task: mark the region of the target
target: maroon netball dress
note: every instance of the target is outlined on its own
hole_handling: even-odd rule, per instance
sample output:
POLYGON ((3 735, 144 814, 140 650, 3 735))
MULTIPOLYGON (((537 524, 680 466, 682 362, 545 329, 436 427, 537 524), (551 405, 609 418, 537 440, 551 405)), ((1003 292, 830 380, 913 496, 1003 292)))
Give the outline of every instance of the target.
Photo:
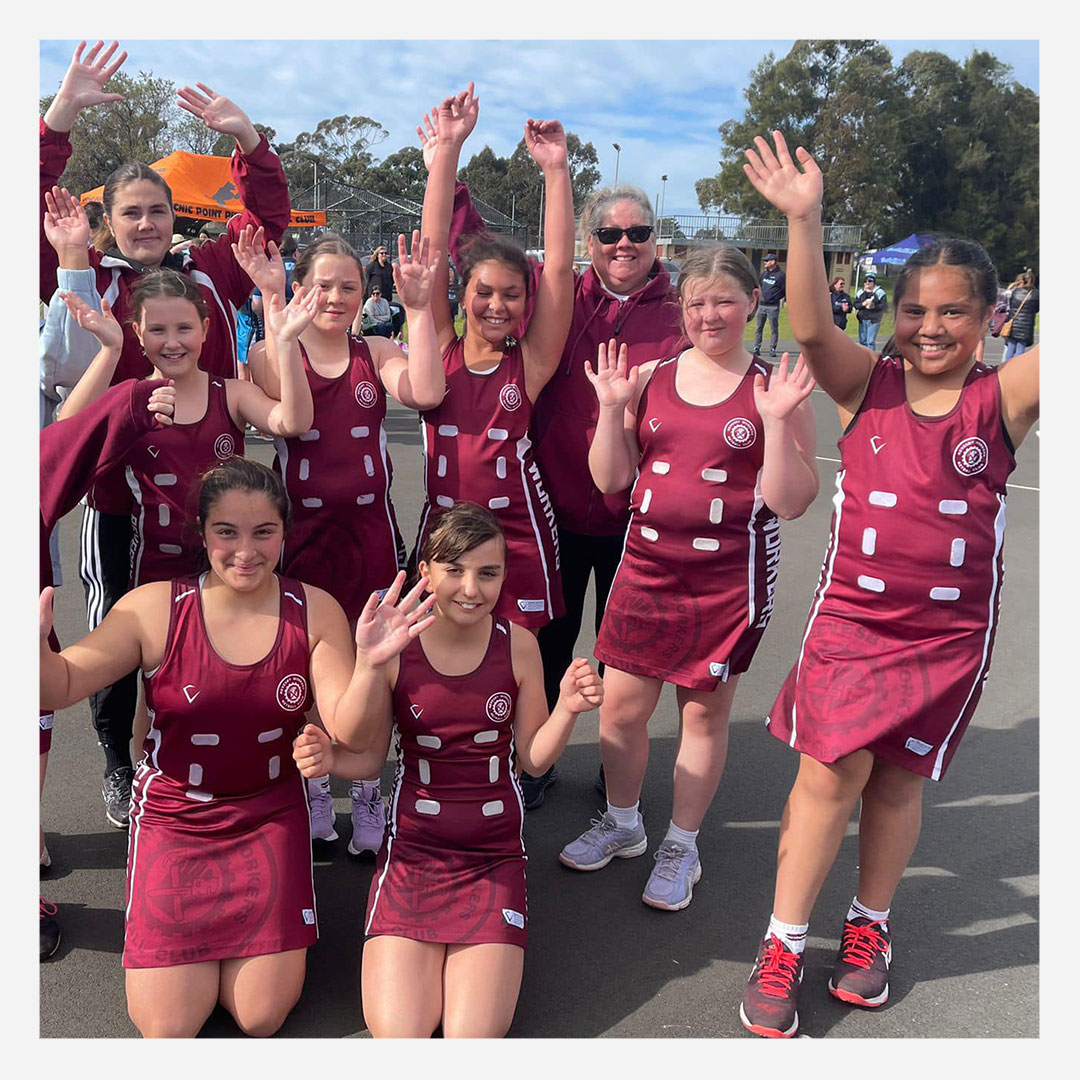
POLYGON ((244 435, 228 412, 225 379, 209 376, 207 409, 200 421, 163 426, 145 435, 126 457, 126 478, 135 502, 131 559, 131 587, 196 573, 202 545, 195 522, 197 508, 195 504, 196 480, 203 472, 230 456, 244 454, 244 435))
POLYGON ((310 702, 306 597, 301 583, 279 576, 280 614, 277 638, 267 657, 251 665, 229 664, 216 653, 207 635, 201 604, 201 577, 173 581, 171 618, 165 652, 158 668, 144 676, 150 727, 134 782, 129 842, 124 967, 155 967, 274 953, 309 947, 318 939, 305 784, 293 761, 291 745, 310 702))
POLYGON ((481 665, 467 675, 449 676, 437 672, 427 660, 419 636, 401 654, 393 699, 396 770, 387 829, 370 886, 365 933, 453 944, 508 943, 525 947, 527 918, 522 800, 514 771, 513 722, 518 691, 511 663, 510 626, 506 619, 493 617, 490 641, 481 665))
POLYGON ((903 360, 879 358, 860 409, 838 442, 841 454, 829 543, 798 658, 766 722, 774 735, 822 762, 832 762, 860 748, 935 781, 943 776, 974 711, 988 673, 998 617, 1006 511, 1006 480, 1016 463, 1003 423, 997 370, 977 363, 968 375, 956 406, 945 416, 927 417, 914 414, 906 398, 903 360))
POLYGON ((525 371, 520 345, 511 345, 495 370, 485 375, 472 372, 465 365, 463 339, 457 339, 443 356, 447 393, 438 407, 421 413, 421 428, 424 441, 426 499, 418 529, 417 548, 422 544, 433 508, 447 507, 462 499, 474 502, 491 509, 504 529, 507 545, 507 574, 495 612, 529 628, 537 628, 564 614, 556 524, 550 501, 532 453, 528 429, 533 407, 525 392, 525 371))
POLYGON ((330 592, 352 620, 358 617, 371 592, 387 589, 405 560, 390 494, 392 471, 385 430, 386 396, 365 341, 349 336, 350 364, 336 379, 323 376, 312 370, 306 352, 300 347, 314 405, 312 429, 295 438, 276 438, 277 462, 291 500, 293 522, 284 543, 281 566, 285 573, 330 592))
POLYGON ((729 398, 709 407, 690 404, 678 395, 676 384, 679 356, 657 365, 639 400, 637 434, 641 455, 631 498, 631 516, 622 557, 611 590, 594 654, 603 663, 630 673, 661 679, 687 688, 711 691, 731 675, 746 671, 771 616, 780 552, 779 521, 761 497, 760 478, 764 460, 764 429, 753 398, 754 375, 761 373, 768 381, 770 368, 755 359, 729 398))

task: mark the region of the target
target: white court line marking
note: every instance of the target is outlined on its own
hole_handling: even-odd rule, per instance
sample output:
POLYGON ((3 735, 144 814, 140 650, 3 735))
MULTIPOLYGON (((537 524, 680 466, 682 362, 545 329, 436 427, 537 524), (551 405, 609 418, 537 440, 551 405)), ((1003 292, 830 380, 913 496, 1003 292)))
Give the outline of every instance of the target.
MULTIPOLYGON (((1041 488, 1031 486, 1007 483, 1007 489, 1025 490, 1029 491, 1040 492, 1041 488)), ((821 456, 816 456, 816 460, 836 464, 840 464, 840 459, 821 456)))

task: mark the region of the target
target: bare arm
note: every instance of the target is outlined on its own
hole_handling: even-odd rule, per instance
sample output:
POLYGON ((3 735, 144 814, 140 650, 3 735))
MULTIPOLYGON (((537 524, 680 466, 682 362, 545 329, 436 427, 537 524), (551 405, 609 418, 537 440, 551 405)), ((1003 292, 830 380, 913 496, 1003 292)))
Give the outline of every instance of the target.
POLYGON ((1039 416, 1040 399, 1039 394, 1039 345, 1011 358, 1010 362, 997 370, 1001 390, 1003 417, 1007 431, 1014 447, 1018 447, 1039 416))
POLYGON ((307 724, 293 744, 293 757, 301 774, 307 779, 331 775, 353 780, 367 780, 377 773, 385 761, 389 745, 389 728, 385 745, 380 752, 378 746, 366 753, 357 753, 333 742, 325 731, 313 724, 307 724))
POLYGON ((784 353, 780 364, 774 372, 766 391, 763 375, 756 375, 754 383, 755 403, 762 418, 765 438, 764 461, 761 479, 762 496, 769 507, 786 520, 797 518, 807 509, 817 495, 819 484, 814 455, 815 443, 815 420, 809 398, 814 382, 801 356, 789 378, 788 373, 788 354, 784 353))
POLYGON ((782 133, 774 130, 775 154, 761 135, 754 138, 757 151, 747 149, 744 172, 760 194, 788 216, 789 240, 786 289, 792 331, 816 380, 838 405, 852 413, 858 410, 876 360, 871 350, 854 342, 833 323, 824 266, 821 217, 822 175, 809 153, 800 146, 795 152, 803 171, 792 160, 782 133))
POLYGON ((616 342, 613 338, 606 347, 602 342, 598 348, 597 370, 594 374, 591 364, 586 360, 585 372, 597 395, 599 406, 598 422, 590 445, 588 461, 593 481, 602 493, 608 494, 624 491, 632 483, 640 457, 636 431, 636 410, 641 391, 656 364, 652 363, 628 369, 627 346, 623 344, 616 353, 616 342))

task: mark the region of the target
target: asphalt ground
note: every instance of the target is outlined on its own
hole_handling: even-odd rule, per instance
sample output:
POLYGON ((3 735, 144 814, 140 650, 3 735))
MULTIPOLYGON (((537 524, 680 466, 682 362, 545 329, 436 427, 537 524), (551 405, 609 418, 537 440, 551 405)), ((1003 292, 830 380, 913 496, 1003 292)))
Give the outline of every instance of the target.
MULTIPOLYGON (((643 792, 649 853, 588 874, 558 864, 557 852, 597 815, 602 800, 592 785, 600 759, 595 712, 581 718, 542 806, 526 815, 530 932, 522 987, 511 1038, 739 1038, 753 1041, 737 1018, 741 994, 770 912, 779 817, 797 767, 797 756, 761 724, 795 656, 823 554, 830 518, 839 429, 835 406, 815 390, 821 492, 803 518, 783 525, 783 551, 774 618, 750 672, 743 676, 734 702, 727 771, 698 838, 703 874, 689 909, 671 914, 645 907, 639 898, 668 819, 677 720, 672 689, 666 688, 650 725, 651 755, 643 792)), ((1021 447, 1010 485, 1004 597, 992 672, 977 713, 945 781, 925 784, 923 834, 893 904, 891 999, 881 1010, 860 1010, 841 1005, 825 989, 843 917, 855 888, 857 847, 854 822, 819 899, 811 925, 800 1005, 801 1034, 810 1038, 1029 1038, 1039 1036, 1039 933, 1038 576, 1039 440, 1034 431, 1021 447)), ((84 702, 57 714, 43 806, 47 843, 54 861, 41 892, 59 906, 63 939, 56 956, 40 966, 40 1036, 50 1038, 137 1038, 126 1012, 121 962, 126 834, 107 824, 99 790, 103 761, 84 702)), ((346 854, 350 825, 347 781, 332 781, 340 839, 316 852, 315 873, 321 938, 309 953, 306 989, 278 1038, 366 1037, 358 993, 363 912, 374 864, 346 854)), ((420 444, 414 415, 395 406, 387 423, 395 472, 393 495, 401 528, 411 543, 421 504, 420 444)), ((78 509, 60 525, 64 580, 56 601, 58 634, 66 644, 85 633, 83 594, 77 571, 78 509)), ((203 1038, 237 1037, 232 1019, 219 1008, 204 1027, 203 1038)), ((577 653, 592 656, 591 599, 577 653)), ((247 454, 268 463, 273 453, 268 443, 248 441, 247 454)), ((1002 343, 988 338, 986 361, 998 361, 1002 343)), ((384 794, 390 790, 390 766, 383 772, 384 794)))

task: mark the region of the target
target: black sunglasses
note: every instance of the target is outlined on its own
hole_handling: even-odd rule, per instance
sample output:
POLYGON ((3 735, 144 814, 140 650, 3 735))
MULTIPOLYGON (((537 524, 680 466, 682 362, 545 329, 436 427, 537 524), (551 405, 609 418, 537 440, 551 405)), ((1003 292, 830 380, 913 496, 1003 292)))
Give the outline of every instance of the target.
POLYGON ((631 242, 638 244, 646 242, 652 234, 654 226, 636 225, 625 229, 614 227, 600 227, 593 230, 593 235, 597 237, 601 243, 609 245, 618 243, 625 234, 631 242))

